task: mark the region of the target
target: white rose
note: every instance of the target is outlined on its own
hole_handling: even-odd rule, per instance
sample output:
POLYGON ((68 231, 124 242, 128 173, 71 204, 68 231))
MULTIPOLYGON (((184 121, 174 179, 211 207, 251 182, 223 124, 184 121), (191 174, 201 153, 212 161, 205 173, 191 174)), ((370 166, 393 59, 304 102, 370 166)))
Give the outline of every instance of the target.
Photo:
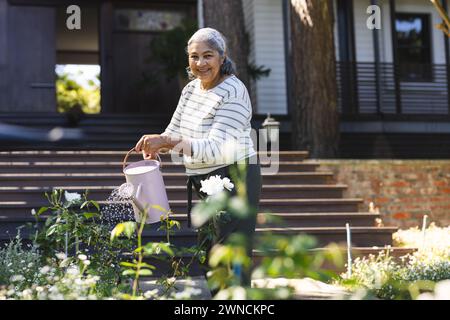
POLYGON ((50 267, 49 266, 45 266, 41 268, 39 272, 42 274, 45 274, 49 272, 50 271, 50 267))
POLYGON ((21 275, 13 275, 12 277, 11 275, 10 281, 13 282, 19 282, 25 280, 25 278, 21 275))
POLYGON ((231 182, 229 178, 226 177, 222 179, 224 188, 225 188, 230 191, 234 188, 234 184, 231 182))
POLYGON ((87 256, 83 254, 79 254, 78 257, 79 260, 83 261, 87 259, 87 256))
POLYGON ((56 256, 59 260, 63 260, 67 258, 66 254, 61 252, 59 253, 57 253, 56 256))
POLYGON ((227 178, 221 179, 221 175, 215 175, 217 176, 212 176, 205 180, 202 180, 201 183, 202 186, 200 190, 210 196, 214 195, 221 192, 226 188, 227 190, 231 190, 234 186, 235 185, 231 182, 229 178, 227 178))
POLYGON ((65 192, 65 198, 68 202, 79 201, 81 199, 81 195, 77 193, 70 193, 66 191, 65 192))

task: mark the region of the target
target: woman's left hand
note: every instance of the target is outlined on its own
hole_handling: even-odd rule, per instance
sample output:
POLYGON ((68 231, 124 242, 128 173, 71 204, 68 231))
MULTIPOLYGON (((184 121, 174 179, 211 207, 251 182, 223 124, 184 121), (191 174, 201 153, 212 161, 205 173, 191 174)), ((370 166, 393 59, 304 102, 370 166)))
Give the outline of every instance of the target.
POLYGON ((138 142, 135 147, 136 152, 141 152, 144 154, 144 158, 153 158, 156 153, 162 148, 166 147, 165 142, 161 136, 157 134, 152 134, 150 135, 146 135, 142 136, 140 140, 138 142))

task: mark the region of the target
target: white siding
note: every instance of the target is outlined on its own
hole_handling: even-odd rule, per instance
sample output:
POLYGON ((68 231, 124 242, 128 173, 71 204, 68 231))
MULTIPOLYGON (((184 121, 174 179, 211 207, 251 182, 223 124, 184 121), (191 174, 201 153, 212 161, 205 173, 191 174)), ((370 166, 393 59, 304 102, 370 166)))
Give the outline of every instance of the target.
MULTIPOLYGON (((262 114, 268 113, 275 114, 287 114, 287 109, 285 59, 283 23, 282 0, 253 0, 253 22, 254 26, 253 51, 254 62, 257 66, 262 65, 271 69, 270 76, 262 78, 256 82, 257 104, 257 113, 262 114)), ((246 8, 246 2, 249 0, 244 0, 244 8, 246 8)))
POLYGON ((370 4, 370 0, 354 0, 354 18, 356 58, 358 62, 374 62, 373 38, 372 31, 367 28, 366 21, 369 16, 366 12, 367 8, 370 4))

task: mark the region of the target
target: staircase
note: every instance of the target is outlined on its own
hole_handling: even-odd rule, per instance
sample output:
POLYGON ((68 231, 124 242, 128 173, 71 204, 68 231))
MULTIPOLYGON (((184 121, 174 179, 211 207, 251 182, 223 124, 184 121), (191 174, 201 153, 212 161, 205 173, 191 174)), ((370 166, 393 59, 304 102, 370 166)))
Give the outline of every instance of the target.
MULTIPOLYGON (((392 234, 398 228, 390 227, 375 227, 374 221, 378 214, 359 211, 362 199, 345 198, 344 193, 347 187, 334 181, 332 173, 320 170, 319 164, 308 162, 306 152, 294 152, 286 151, 279 154, 279 173, 275 175, 263 175, 263 186, 260 213, 269 212, 283 220, 284 224, 258 223, 256 233, 260 235, 270 232, 277 234, 291 235, 305 233, 316 237, 320 247, 332 242, 346 242, 345 224, 349 223, 351 227, 353 245, 358 248, 382 247, 392 244, 392 234)), ((43 194, 56 188, 62 188, 71 192, 82 192, 88 188, 90 199, 96 200, 103 204, 113 189, 126 181, 121 171, 125 151, 9 151, 0 153, 0 242, 4 242, 14 235, 17 227, 25 223, 35 221, 30 213, 33 208, 37 210, 48 203, 43 194)), ((173 238, 174 243, 180 245, 192 245, 196 243, 196 231, 187 228, 186 214, 186 178, 182 165, 172 163, 168 156, 163 156, 163 172, 172 211, 175 219, 181 221, 182 227, 173 238)), ((147 228, 145 235, 147 241, 158 241, 163 239, 163 233, 156 230, 157 226, 153 225, 147 228)), ((141 160, 139 155, 132 155, 129 162, 141 160)), ((270 164, 262 162, 263 167, 270 164)))
MULTIPOLYGON (((89 199, 97 200, 103 205, 113 189, 126 182, 121 170, 123 157, 142 134, 161 132, 169 121, 169 117, 160 115, 91 115, 81 120, 77 128, 66 128, 70 130, 80 130, 84 136, 82 140, 60 143, 4 140, 0 131, 0 143, 4 151, 0 152, 0 245, 16 235, 16 228, 28 222, 35 222, 30 211, 48 205, 43 193, 62 188, 70 192, 82 192, 89 189, 89 199)), ((258 219, 257 236, 270 232, 282 235, 308 234, 317 237, 319 249, 331 242, 346 243, 345 223, 351 225, 353 252, 357 255, 375 253, 381 249, 374 248, 392 244, 392 234, 398 228, 390 227, 375 227, 374 221, 379 215, 359 210, 363 200, 344 197, 347 186, 335 181, 333 174, 320 169, 320 164, 308 162, 308 152, 290 151, 280 151, 279 156, 279 172, 275 175, 264 174, 260 214, 267 212, 282 219, 283 223, 263 223, 263 219, 258 219)), ((163 174, 174 219, 180 221, 182 228, 171 238, 175 244, 186 246, 196 244, 196 231, 187 227, 186 207, 186 178, 183 165, 171 163, 168 156, 163 156, 163 174)), ((67 127, 67 120, 62 114, 0 114, 0 122, 25 126, 33 130, 49 130, 55 127, 67 127)), ((144 232, 145 241, 162 241, 165 234, 156 230, 158 226, 151 224, 144 232)), ((139 155, 131 155, 129 162, 141 160, 139 155)), ((256 119, 254 127, 258 128, 262 119, 256 119)), ((405 254, 404 249, 396 249, 397 254, 405 254)), ((260 255, 255 251, 255 260, 261 259, 260 255)), ((270 165, 263 162, 262 166, 270 165)))

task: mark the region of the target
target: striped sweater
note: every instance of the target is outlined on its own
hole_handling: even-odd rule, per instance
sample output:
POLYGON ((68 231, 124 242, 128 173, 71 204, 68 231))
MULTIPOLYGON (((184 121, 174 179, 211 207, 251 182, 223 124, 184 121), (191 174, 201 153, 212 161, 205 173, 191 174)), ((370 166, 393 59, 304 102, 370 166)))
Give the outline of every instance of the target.
POLYGON ((232 163, 256 155, 251 137, 251 123, 252 111, 251 102, 246 87, 236 76, 232 75, 215 87, 205 91, 200 88, 200 80, 196 79, 187 84, 182 91, 179 102, 169 125, 162 134, 189 140, 191 145, 191 156, 183 156, 187 175, 193 175, 206 174, 219 168, 224 167, 232 163))

